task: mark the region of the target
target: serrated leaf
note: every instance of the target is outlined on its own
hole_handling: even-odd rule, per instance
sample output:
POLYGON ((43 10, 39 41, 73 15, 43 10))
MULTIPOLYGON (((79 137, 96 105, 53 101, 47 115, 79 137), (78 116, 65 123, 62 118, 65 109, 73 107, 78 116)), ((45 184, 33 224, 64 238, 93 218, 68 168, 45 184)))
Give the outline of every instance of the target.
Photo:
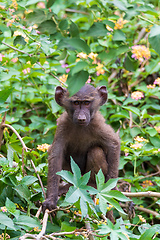
POLYGON ((13 165, 13 158, 14 152, 12 148, 8 143, 7 145, 7 158, 9 162, 9 166, 12 167, 13 165))
POLYGON ((113 199, 103 196, 105 195, 102 195, 106 200, 109 204, 113 205, 115 209, 116 209, 121 213, 125 215, 127 215, 120 206, 118 202, 114 199, 112 198, 113 199))
POLYGON ((60 176, 68 182, 74 184, 74 177, 72 173, 68 171, 64 170, 61 171, 56 173, 56 174, 60 176))
POLYGON ((117 183, 118 179, 114 178, 111 179, 109 179, 106 183, 105 182, 101 191, 101 193, 104 193, 109 191, 115 187, 117 183))
POLYGON ((79 180, 81 177, 81 173, 80 169, 77 164, 76 164, 72 158, 71 159, 71 168, 74 176, 74 180, 77 186, 78 185, 79 180))
POLYGON ((96 180, 97 188, 100 192, 102 189, 105 181, 104 174, 102 172, 101 168, 98 173, 97 175, 96 173, 96 180))
POLYGON ((80 198, 80 206, 82 214, 82 216, 84 216, 85 217, 88 213, 88 207, 86 201, 83 200, 83 198, 80 198))
POLYGON ((46 60, 46 57, 44 53, 41 53, 40 56, 39 60, 42 66, 45 62, 46 60))
POLYGON ((15 224, 23 226, 23 225, 28 227, 30 228, 39 227, 37 228, 41 229, 41 226, 39 221, 37 220, 39 219, 34 219, 28 216, 22 215, 20 217, 19 215, 18 221, 15 222, 15 224))
POLYGON ((10 213, 16 217, 17 220, 20 214, 20 210, 16 210, 16 205, 7 197, 5 205, 9 213, 10 213))
POLYGON ((104 196, 111 198, 115 198, 120 201, 125 202, 132 201, 124 195, 119 191, 117 190, 111 190, 109 191, 105 194, 104 192, 103 195, 104 196))
POLYGON ((0 212, 0 224, 2 224, 11 229, 15 230, 16 231, 15 227, 14 226, 13 220, 10 218, 4 213, 0 212))
POLYGON ((77 92, 78 92, 88 79, 89 75, 90 74, 86 71, 83 70, 73 75, 69 75, 67 79, 68 89, 69 92, 71 96, 75 94, 77 92))
MULTIPOLYGON (((88 172, 81 177, 82 185, 87 185, 88 182, 90 178, 90 173, 92 172, 88 172)), ((80 186, 81 186, 81 185, 80 184, 80 186)))
POLYGON ((18 186, 14 188, 19 195, 27 201, 29 201, 31 196, 31 193, 26 185, 22 184, 24 185, 21 184, 19 185, 18 186))
POLYGON ((80 196, 79 193, 79 188, 78 190, 75 186, 71 186, 69 189, 69 190, 66 195, 65 200, 66 202, 73 203, 77 202, 80 196))
POLYGON ((130 51, 128 54, 127 52, 127 57, 125 59, 124 66, 126 70, 134 72, 132 71, 136 71, 136 69, 137 69, 139 65, 139 61, 132 58, 131 55, 132 55, 130 51))

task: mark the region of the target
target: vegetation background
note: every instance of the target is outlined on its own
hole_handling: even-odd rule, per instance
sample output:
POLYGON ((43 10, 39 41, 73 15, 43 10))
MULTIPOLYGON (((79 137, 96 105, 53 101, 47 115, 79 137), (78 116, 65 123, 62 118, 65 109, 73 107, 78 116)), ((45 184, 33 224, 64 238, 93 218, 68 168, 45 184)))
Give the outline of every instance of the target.
POLYGON ((12 1, 1 0, 0 9, 0 115, 1 122, 0 131, 0 210, 0 239, 103 239, 138 239, 143 240, 160 239, 160 112, 160 2, 156 0, 83 0, 76 1, 70 0, 51 0, 45 1, 32 0, 12 1), (87 180, 89 176, 81 177, 78 167, 72 162, 73 175, 68 176, 66 171, 59 174, 74 185, 67 194, 66 198, 61 197, 58 203, 59 207, 55 219, 49 220, 47 211, 44 220, 42 213, 35 214, 46 197, 44 190, 47 180, 47 147, 52 143, 57 124, 57 120, 63 109, 55 103, 54 96, 55 86, 61 85, 68 88, 71 94, 75 94, 86 81, 96 87, 100 85, 107 85, 109 97, 108 102, 100 109, 107 122, 119 133, 121 140, 121 153, 118 184, 120 191, 110 191, 117 180, 104 184, 101 170, 97 175, 97 190, 86 187, 87 180), (114 211, 116 222, 115 226, 105 218, 105 212, 111 209, 114 211), (121 193, 131 197, 132 202, 121 193), (78 184, 77 178, 81 184, 81 188, 78 184), (96 196, 93 202, 91 196, 96 196))

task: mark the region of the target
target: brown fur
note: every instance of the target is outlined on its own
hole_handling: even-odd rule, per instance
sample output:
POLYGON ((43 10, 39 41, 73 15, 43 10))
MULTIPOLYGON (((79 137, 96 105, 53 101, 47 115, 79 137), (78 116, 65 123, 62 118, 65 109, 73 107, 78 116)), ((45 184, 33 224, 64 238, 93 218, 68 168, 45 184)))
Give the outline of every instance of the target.
MULTIPOLYGON (((95 176, 101 168, 105 176, 106 181, 112 178, 118 178, 118 170, 120 151, 120 142, 119 138, 112 128, 104 122, 105 120, 98 110, 99 106, 105 103, 107 99, 107 92, 105 86, 96 89, 89 85, 85 85, 80 91, 71 97, 69 97, 68 91, 61 87, 57 87, 55 96, 57 103, 64 107, 66 111, 60 116, 54 140, 49 150, 48 167, 47 199, 43 204, 43 211, 47 208, 50 210, 56 208, 59 188, 60 177, 55 173, 62 170, 62 169, 71 171, 70 164, 70 157, 71 155, 80 168, 82 173, 83 174, 91 170, 91 175, 89 183, 90 185, 95 186, 95 176), (86 101, 91 101, 88 105, 83 104, 86 101), (79 105, 74 103, 75 101, 79 101, 79 105)), ((63 192, 61 188, 59 192, 63 192)))

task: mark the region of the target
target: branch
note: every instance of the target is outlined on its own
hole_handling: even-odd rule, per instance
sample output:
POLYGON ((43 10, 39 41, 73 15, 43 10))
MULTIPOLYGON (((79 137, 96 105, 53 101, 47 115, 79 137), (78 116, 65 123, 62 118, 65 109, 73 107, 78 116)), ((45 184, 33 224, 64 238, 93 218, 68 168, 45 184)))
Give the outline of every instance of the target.
POLYGON ((137 192, 133 193, 129 192, 122 192, 125 196, 130 197, 156 197, 160 198, 160 193, 148 191, 149 192, 137 192))
POLYGON ((47 209, 46 208, 45 213, 43 219, 43 223, 41 232, 38 234, 36 240, 40 240, 45 233, 47 225, 48 217, 49 213, 49 210, 47 209))
POLYGON ((146 208, 135 206, 136 209, 140 211, 147 212, 145 213, 151 214, 155 217, 159 219, 160 219, 160 214, 152 210, 146 208))
MULTIPOLYGON (((22 163, 23 161, 24 151, 28 152, 28 149, 21 137, 18 133, 11 125, 7 124, 4 124, 0 125, 0 126, 2 129, 6 127, 10 128, 16 135, 18 139, 19 139, 21 143, 23 148, 22 151, 22 163)), ((37 172, 34 162, 31 160, 30 160, 32 167, 33 167, 36 174, 40 183, 44 196, 45 199, 46 197, 46 195, 44 189, 43 184, 39 175, 37 172)))
MULTIPOLYGON (((23 51, 11 46, 8 44, 2 41, 2 45, 3 44, 7 46, 15 51, 17 51, 23 54, 25 54, 29 56, 30 57, 34 56, 32 55, 34 54, 29 54, 23 51)), ((56 79, 62 84, 67 87, 67 86, 68 85, 63 82, 55 75, 51 72, 47 73, 52 76, 56 79)), ((46 67, 45 69, 38 61, 36 63, 41 67, 43 71, 46 71, 46 67)))
POLYGON ((3 115, 2 121, 0 125, 0 150, 1 148, 1 147, 3 135, 4 127, 3 129, 2 125, 5 124, 6 116, 7 112, 5 112, 4 117, 3 115))

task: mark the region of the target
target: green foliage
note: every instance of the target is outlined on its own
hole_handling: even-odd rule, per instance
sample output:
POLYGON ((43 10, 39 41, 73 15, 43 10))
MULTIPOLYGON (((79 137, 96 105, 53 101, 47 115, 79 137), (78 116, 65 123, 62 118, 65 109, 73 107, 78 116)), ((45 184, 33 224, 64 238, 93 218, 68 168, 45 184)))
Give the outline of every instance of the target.
MULTIPOLYGON (((7 112, 5 123, 10 125, 18 132, 30 151, 25 152, 16 134, 8 127, 4 129, 0 155, 0 234, 5 240, 8 234, 11 239, 17 239, 28 231, 32 234, 38 234, 37 226, 41 230, 40 221, 34 218, 39 206, 44 200, 44 195, 36 173, 30 160, 33 161, 44 186, 47 184, 47 145, 41 144, 51 144, 56 130, 56 120, 62 112, 61 107, 57 105, 53 97, 56 85, 67 86, 71 95, 78 91, 87 81, 96 87, 102 85, 106 85, 108 90, 108 103, 101 107, 101 111, 107 121, 117 132, 118 128, 121 141, 121 153, 118 182, 114 179, 104 182, 104 176, 100 170, 96 177, 97 189, 92 188, 87 186, 90 174, 88 172, 82 177, 79 169, 72 160, 72 173, 64 171, 59 173, 65 180, 72 184, 66 196, 65 200, 61 197, 58 204, 63 207, 68 204, 72 206, 69 212, 58 211, 52 225, 48 220, 47 233, 58 231, 72 231, 83 228, 86 221, 90 221, 92 232, 104 239, 135 239, 159 239, 160 234, 159 217, 159 211, 160 199, 148 197, 131 198, 136 206, 142 205, 146 209, 153 210, 150 214, 136 210, 135 215, 131 220, 126 220, 127 217, 118 203, 129 201, 121 192, 111 189, 117 184, 121 191, 142 192, 148 191, 159 192, 160 188, 159 166, 160 148, 160 63, 160 31, 159 20, 160 8, 159 1, 148 0, 144 1, 115 0, 81 1, 70 1, 52 0, 39 2, 38 0, 8 1, 2 0, 0 4, 0 96, 0 119, 4 118, 4 113, 7 112), (111 205, 117 222, 114 226, 110 221, 105 222, 101 220, 101 216, 111 205), (100 201, 97 205, 90 196, 94 196, 100 201), (120 214, 125 219, 119 218, 120 214)), ((85 235, 80 233, 77 237, 73 233, 66 236, 70 239, 86 239, 85 235)), ((96 235, 94 239, 100 239, 96 235)))

